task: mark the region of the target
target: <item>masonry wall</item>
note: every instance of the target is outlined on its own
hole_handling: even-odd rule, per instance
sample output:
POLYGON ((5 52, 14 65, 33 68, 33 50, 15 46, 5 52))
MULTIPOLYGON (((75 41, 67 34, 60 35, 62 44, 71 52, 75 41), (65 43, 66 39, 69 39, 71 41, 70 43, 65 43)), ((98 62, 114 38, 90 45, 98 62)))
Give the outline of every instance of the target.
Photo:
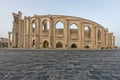
MULTIPOLYGON (((113 35, 113 33, 109 33, 107 28, 106 30, 104 27, 97 23, 89 20, 76 17, 59 15, 46 15, 38 16, 40 15, 35 15, 31 17, 24 17, 24 19, 21 18, 22 14, 21 12, 18 12, 18 14, 14 13, 13 16, 13 29, 11 33, 12 35, 12 44, 8 46, 10 47, 23 48, 30 48, 41 49, 45 48, 52 49, 106 49, 113 48, 115 47, 114 42, 115 44, 115 38, 113 35)), ((10 36, 9 37, 10 39, 10 36)))

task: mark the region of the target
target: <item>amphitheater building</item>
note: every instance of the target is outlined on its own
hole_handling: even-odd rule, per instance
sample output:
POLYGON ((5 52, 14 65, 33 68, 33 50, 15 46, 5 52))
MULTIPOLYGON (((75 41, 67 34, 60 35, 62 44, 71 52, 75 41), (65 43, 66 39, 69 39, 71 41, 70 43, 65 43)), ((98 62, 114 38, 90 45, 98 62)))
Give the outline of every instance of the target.
POLYGON ((11 48, 18 48, 43 49, 111 49, 115 47, 115 37, 112 32, 111 34, 106 27, 105 29, 102 25, 101 25, 95 22, 85 19, 76 17, 60 15, 49 15, 51 14, 45 15, 35 15, 31 17, 29 16, 24 16, 24 20, 22 17, 22 12, 19 11, 16 15, 16 13, 13 13, 13 25, 12 32, 8 32, 8 38, 9 36, 8 43, 8 47, 11 48))

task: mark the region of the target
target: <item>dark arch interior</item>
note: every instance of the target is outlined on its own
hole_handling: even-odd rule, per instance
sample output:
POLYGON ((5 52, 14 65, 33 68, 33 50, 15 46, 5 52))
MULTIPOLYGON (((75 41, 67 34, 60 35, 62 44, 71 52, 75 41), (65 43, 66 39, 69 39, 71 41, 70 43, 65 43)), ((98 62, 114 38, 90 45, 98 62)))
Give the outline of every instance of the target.
POLYGON ((49 46, 49 45, 48 41, 44 41, 43 44, 43 48, 48 48, 49 46))
POLYGON ((35 40, 33 40, 32 43, 32 47, 36 46, 35 45, 35 40))
POLYGON ((72 44, 71 47, 72 48, 77 48, 77 45, 76 44, 72 44))
POLYGON ((63 46, 61 42, 59 42, 56 44, 56 48, 62 48, 63 46))
POLYGON ((87 45, 84 47, 87 49, 91 48, 87 45))

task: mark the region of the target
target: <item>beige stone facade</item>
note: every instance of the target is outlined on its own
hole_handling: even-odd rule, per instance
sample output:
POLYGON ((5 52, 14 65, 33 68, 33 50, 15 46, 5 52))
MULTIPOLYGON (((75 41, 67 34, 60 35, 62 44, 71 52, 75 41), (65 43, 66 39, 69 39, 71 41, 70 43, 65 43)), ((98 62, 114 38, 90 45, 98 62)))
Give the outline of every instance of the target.
POLYGON ((95 22, 85 19, 76 17, 59 15, 35 15, 31 17, 30 16, 26 17, 26 15, 23 20, 22 18, 22 14, 19 10, 18 14, 14 13, 13 14, 13 27, 12 32, 9 32, 9 36, 8 45, 9 47, 20 48, 27 48, 44 49, 44 48, 51 49, 107 49, 114 48, 115 46, 115 36, 113 36, 113 33, 109 33, 108 30, 99 24, 95 22), (10 41, 12 41, 12 44, 10 44, 10 41))
POLYGON ((7 48, 8 46, 8 38, 6 38, 0 37, 0 48, 7 48))

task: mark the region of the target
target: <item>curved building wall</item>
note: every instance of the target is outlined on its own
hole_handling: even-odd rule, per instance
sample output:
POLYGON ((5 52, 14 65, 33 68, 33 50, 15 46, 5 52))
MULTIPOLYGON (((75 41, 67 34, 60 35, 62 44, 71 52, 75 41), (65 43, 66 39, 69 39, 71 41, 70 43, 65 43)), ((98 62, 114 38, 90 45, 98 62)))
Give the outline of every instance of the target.
POLYGON ((41 49, 45 48, 54 49, 58 48, 59 49, 103 49, 114 48, 115 38, 113 35, 113 33, 109 33, 107 29, 103 27, 99 24, 95 22, 85 19, 76 17, 59 15, 35 15, 31 17, 24 17, 24 19, 22 19, 22 13, 20 12, 17 13, 19 14, 13 13, 13 28, 12 32, 9 32, 9 40, 9 42, 12 36, 12 42, 11 46, 9 43, 9 47, 24 48, 32 48, 41 49), (11 33, 13 35, 11 36, 10 35, 11 33))

